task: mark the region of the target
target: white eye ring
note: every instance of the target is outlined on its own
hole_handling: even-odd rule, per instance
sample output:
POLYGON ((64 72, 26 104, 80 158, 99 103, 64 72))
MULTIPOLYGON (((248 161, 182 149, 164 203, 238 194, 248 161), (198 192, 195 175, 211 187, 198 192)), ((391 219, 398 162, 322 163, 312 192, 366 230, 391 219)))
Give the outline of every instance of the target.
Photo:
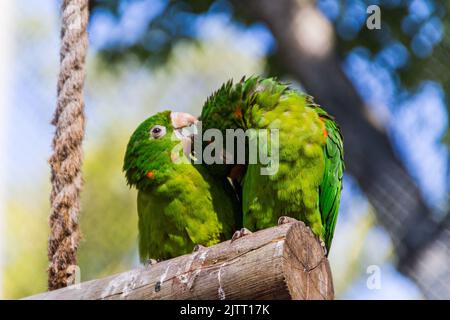
POLYGON ((155 126, 151 128, 150 132, 151 138, 156 139, 158 139, 162 137, 166 134, 166 128, 163 126, 159 125, 155 125, 155 126))

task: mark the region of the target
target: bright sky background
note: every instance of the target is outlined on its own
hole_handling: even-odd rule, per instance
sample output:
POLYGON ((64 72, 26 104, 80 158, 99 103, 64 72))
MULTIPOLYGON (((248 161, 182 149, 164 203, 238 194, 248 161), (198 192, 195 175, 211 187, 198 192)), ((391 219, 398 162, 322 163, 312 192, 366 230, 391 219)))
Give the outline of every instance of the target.
MULTIPOLYGON (((0 2, 0 43, 2 43, 2 50, 0 50, 0 253, 3 251, 4 243, 2 236, 4 233, 5 227, 4 223, 6 195, 6 184, 2 182, 5 178, 7 171, 7 167, 5 163, 4 164, 8 129, 8 120, 9 110, 8 106, 11 102, 11 88, 9 75, 13 73, 12 72, 10 67, 13 60, 13 41, 14 27, 11 7, 11 2, 0 2)), ((1 289, 3 286, 1 269, 4 262, 1 253, 0 255, 0 287, 1 289)), ((1 290, 0 288, 0 297, 2 297, 1 290)))

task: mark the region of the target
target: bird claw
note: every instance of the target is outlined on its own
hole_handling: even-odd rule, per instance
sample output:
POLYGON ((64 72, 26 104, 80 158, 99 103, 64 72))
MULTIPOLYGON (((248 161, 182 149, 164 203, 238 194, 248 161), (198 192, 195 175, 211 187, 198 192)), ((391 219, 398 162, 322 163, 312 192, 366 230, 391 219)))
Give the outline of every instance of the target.
POLYGON ((246 228, 242 228, 239 230, 235 231, 231 239, 231 243, 238 239, 243 237, 252 233, 251 231, 246 228))
POLYGON ((327 250, 325 242, 322 240, 320 240, 320 244, 324 252, 324 254, 326 257, 328 253, 327 250))
POLYGON ((150 267, 159 262, 158 261, 158 260, 153 259, 149 259, 145 261, 144 264, 145 267, 150 267))
POLYGON ((298 222, 298 220, 294 218, 286 216, 283 216, 279 217, 278 221, 278 225, 280 225, 289 223, 298 222))
POLYGON ((205 250, 206 248, 205 246, 198 244, 196 244, 193 249, 193 252, 197 252, 205 250))

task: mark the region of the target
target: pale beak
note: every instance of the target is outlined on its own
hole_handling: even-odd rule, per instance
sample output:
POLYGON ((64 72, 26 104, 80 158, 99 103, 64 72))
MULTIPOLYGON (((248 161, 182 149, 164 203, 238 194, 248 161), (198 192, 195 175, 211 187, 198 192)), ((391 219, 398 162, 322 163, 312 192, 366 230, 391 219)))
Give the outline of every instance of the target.
POLYGON ((189 157, 191 153, 192 149, 191 150, 193 136, 196 134, 196 128, 195 124, 198 122, 197 118, 187 113, 181 112, 171 112, 171 123, 174 129, 174 132, 177 138, 181 140, 183 147, 184 152, 187 157, 189 157))
POLYGON ((181 112, 171 112, 171 122, 174 129, 181 129, 185 127, 188 127, 198 122, 197 118, 187 113, 181 112))

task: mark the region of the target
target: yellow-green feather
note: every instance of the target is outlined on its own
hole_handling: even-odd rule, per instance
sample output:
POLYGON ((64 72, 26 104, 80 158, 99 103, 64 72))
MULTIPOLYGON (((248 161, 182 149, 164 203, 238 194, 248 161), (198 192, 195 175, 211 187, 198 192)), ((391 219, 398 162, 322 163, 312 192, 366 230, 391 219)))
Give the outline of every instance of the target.
POLYGON ((138 190, 139 237, 139 252, 142 261, 149 258, 158 259, 165 259, 192 252, 194 245, 199 244, 206 246, 210 246, 230 238, 237 227, 235 215, 239 208, 231 187, 224 182, 220 183, 212 179, 208 173, 202 173, 203 167, 187 164, 174 165, 172 176, 163 183, 148 190, 138 190))

